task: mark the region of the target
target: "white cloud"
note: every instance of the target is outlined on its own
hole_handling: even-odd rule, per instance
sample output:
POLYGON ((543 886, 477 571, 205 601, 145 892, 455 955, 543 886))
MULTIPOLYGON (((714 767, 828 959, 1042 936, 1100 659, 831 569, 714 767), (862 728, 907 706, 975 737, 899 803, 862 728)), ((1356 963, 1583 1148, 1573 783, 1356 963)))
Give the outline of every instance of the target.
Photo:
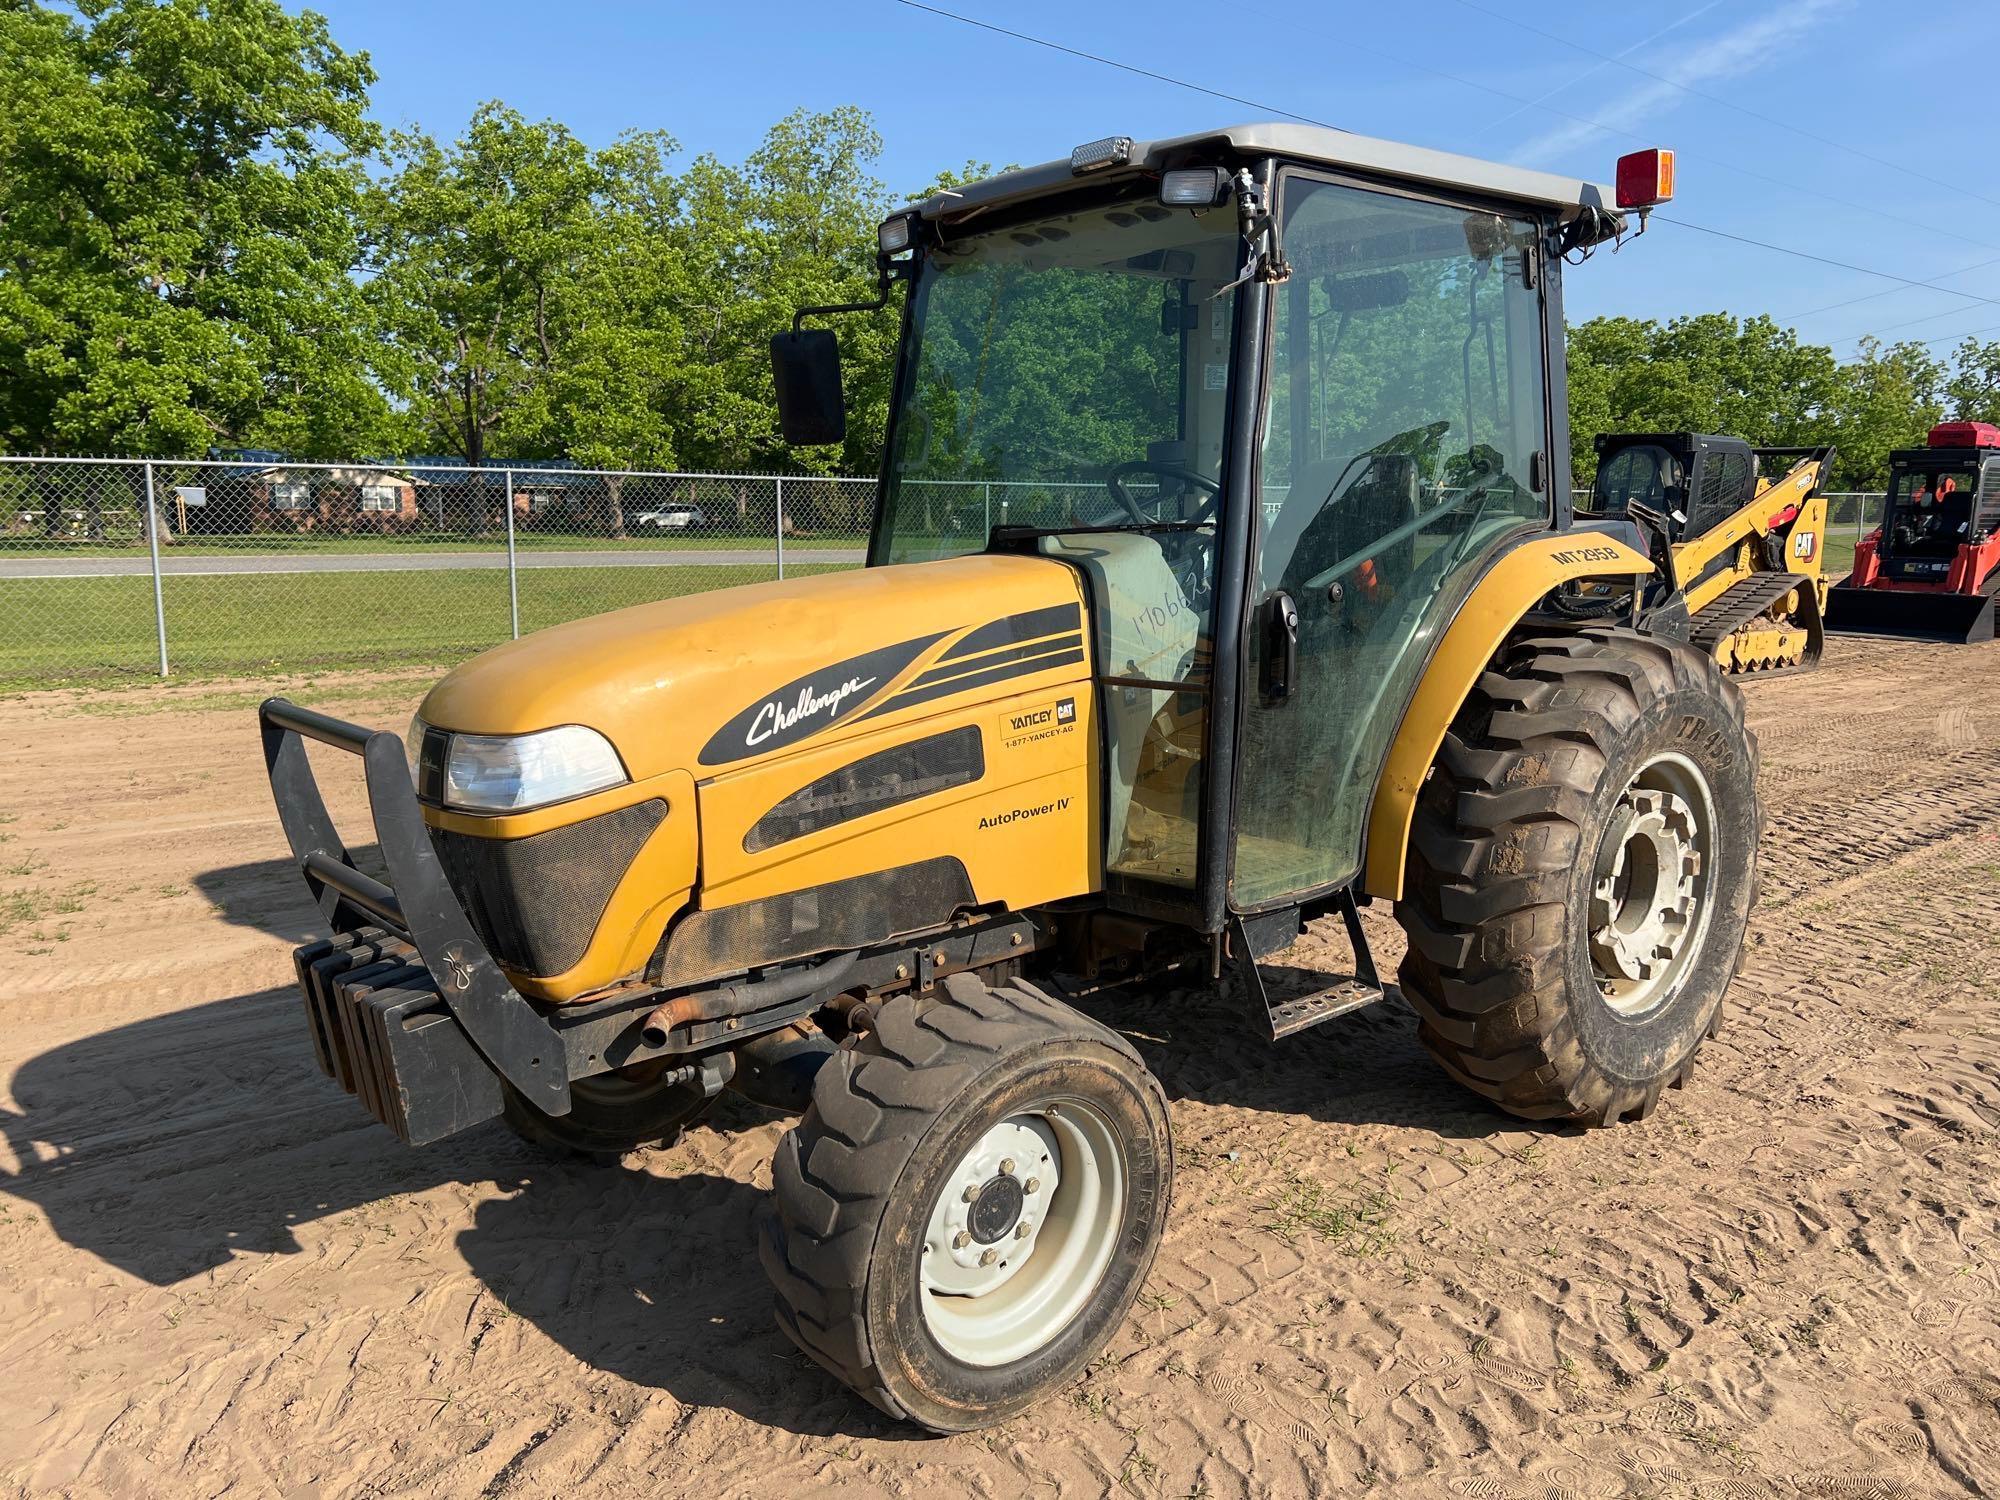
MULTIPOLYGON (((1511 155, 1519 163, 1558 162, 1570 151, 1607 133, 1632 130, 1663 110, 1688 102, 1705 109, 1714 107, 1684 91, 1750 74, 1766 72, 1785 61, 1785 50, 1834 13, 1848 8, 1853 0, 1787 0, 1772 11, 1707 40, 1671 52, 1662 60, 1645 59, 1643 66, 1667 81, 1658 82, 1629 73, 1623 75, 1634 83, 1604 106, 1588 111, 1592 121, 1566 121, 1526 143, 1511 155)), ((1569 113, 1586 113, 1582 108, 1571 108, 1569 113)))

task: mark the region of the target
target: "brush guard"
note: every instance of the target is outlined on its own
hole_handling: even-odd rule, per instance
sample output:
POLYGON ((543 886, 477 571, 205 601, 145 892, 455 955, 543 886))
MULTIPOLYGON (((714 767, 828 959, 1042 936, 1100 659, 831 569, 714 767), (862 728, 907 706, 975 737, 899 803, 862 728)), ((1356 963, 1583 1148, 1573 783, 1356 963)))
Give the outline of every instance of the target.
POLYGON ((333 937, 297 950, 295 960, 317 1061, 324 1070, 410 1145, 433 1140, 501 1113, 503 1079, 544 1115, 561 1116, 570 1110, 570 1067, 564 1038, 505 977, 457 900, 431 843, 400 739, 273 698, 260 705, 260 726, 267 769, 277 809, 298 868, 333 937), (374 825, 389 883, 360 871, 334 826, 308 760, 306 739, 361 757, 374 825))

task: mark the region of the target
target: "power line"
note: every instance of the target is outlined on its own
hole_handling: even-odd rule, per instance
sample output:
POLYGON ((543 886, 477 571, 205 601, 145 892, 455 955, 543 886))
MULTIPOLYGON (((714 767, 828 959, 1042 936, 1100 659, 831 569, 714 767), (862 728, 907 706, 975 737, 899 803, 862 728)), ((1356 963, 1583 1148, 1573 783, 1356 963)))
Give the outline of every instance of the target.
POLYGON ((1349 133, 1344 127, 1254 100, 1220 91, 1098 54, 1089 52, 915 0, 894 0, 898 4, 1073 57, 1101 64, 1131 74, 1304 123, 1349 133))
POLYGON ((1614 57, 1491 8, 1474 0, 1451 0, 1455 4, 1612 65, 1617 66, 1688 95, 1727 108, 1752 119, 1782 129, 1814 143, 1840 151, 1919 180, 2000 207, 2000 201, 1972 191, 1959 183, 1953 183, 1802 128, 1783 118, 1767 115, 1729 99, 1625 61, 1623 52, 1614 57))
MULTIPOLYGON (((1929 284, 1877 269, 1858 265, 1785 246, 1671 217, 1655 212, 1651 217, 1651 222, 1668 224, 1743 244, 1793 256, 1843 270, 1890 280, 1909 287, 1928 288, 1929 284)), ((1953 288, 1931 288, 1941 290, 1977 303, 2000 306, 2000 299, 1982 297, 1953 288)))
MULTIPOLYGON (((1897 294, 1903 288, 1889 288, 1807 310, 1787 320, 1794 323, 1808 317, 1897 294)), ((1996 257, 1924 280, 1921 285, 1926 288, 1949 292, 1953 289, 1942 287, 1939 283, 1982 269, 2000 264, 2000 257, 1996 257)))
POLYGON ((1708 0, 1703 5, 1578 74, 1563 85, 1538 95, 1535 99, 1519 105, 1491 122, 1492 127, 1496 127, 1519 115, 1525 109, 1542 105, 1545 101, 1567 92, 1607 66, 1618 62, 1626 56, 1716 8, 1723 0, 1708 0))
MULTIPOLYGON (((1159 82, 1272 112, 1309 124, 1328 125, 1324 121, 1197 85, 1176 77, 1097 55, 1034 35, 1006 28, 917 0, 893 0, 898 4, 1074 57, 1092 61, 1159 82)), ((1874 276, 1906 286, 1939 290, 1977 303, 2000 306, 2000 300, 1944 287, 1742 235, 1655 213, 1652 220, 1864 275, 1874 276)), ((1349 40, 1345 45, 1498 97, 1517 99, 1504 91, 1349 40)), ((1537 106, 1561 117, 1634 140, 1645 139, 1622 129, 1544 106, 1537 106)), ((1797 190, 1870 213, 1880 212, 1803 188, 1797 190)), ((1717 164, 1756 178, 1761 175, 1717 160, 1717 164)), ((1763 179, 1787 188, 1796 186, 1771 177, 1763 179)), ((1345 127, 1326 126, 1347 133, 1345 127)))
MULTIPOLYGON (((1137 76, 1311 124, 1347 130, 1318 119, 1060 43, 918 0, 893 0, 897 4, 1069 56, 1101 64, 1137 76)), ((1648 146, 1652 141, 1631 131, 1534 101, 1464 76, 1346 37, 1337 39, 1344 48, 1380 57, 1389 62, 1610 134, 1648 146)), ((1756 181, 1901 224, 1907 223, 1907 215, 1895 214, 1716 158, 1680 153, 1685 160, 1705 161, 1756 181)), ((1936 232, 1989 250, 2000 250, 1999 245, 1943 228, 1936 232)), ((1316 35, 1325 35, 1288 18, 1276 17, 1265 11, 1267 18, 1316 35)))

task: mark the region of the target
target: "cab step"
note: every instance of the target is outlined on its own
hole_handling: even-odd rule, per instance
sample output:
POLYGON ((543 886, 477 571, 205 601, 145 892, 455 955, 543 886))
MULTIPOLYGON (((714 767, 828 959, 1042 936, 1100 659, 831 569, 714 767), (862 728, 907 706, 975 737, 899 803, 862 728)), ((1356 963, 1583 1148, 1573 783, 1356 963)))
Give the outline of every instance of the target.
POLYGON ((1234 919, 1232 948, 1254 1006, 1261 1010, 1266 1032, 1273 1041, 1382 1000, 1387 992, 1380 982, 1352 892, 1344 889, 1331 902, 1342 917, 1352 953, 1352 973, 1341 975, 1282 962, 1301 935, 1307 913, 1298 908, 1234 919))

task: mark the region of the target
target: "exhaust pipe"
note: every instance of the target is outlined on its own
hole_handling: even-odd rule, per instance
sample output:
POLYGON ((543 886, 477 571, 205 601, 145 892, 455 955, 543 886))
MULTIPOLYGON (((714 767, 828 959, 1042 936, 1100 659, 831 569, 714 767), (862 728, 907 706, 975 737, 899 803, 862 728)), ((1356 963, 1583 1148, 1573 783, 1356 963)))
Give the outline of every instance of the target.
POLYGON ((809 968, 790 970, 757 981, 739 983, 675 998, 660 1005, 642 1022, 641 1035, 648 1047, 665 1047, 675 1027, 743 1015, 789 1003, 838 983, 858 959, 858 951, 848 951, 809 968))

